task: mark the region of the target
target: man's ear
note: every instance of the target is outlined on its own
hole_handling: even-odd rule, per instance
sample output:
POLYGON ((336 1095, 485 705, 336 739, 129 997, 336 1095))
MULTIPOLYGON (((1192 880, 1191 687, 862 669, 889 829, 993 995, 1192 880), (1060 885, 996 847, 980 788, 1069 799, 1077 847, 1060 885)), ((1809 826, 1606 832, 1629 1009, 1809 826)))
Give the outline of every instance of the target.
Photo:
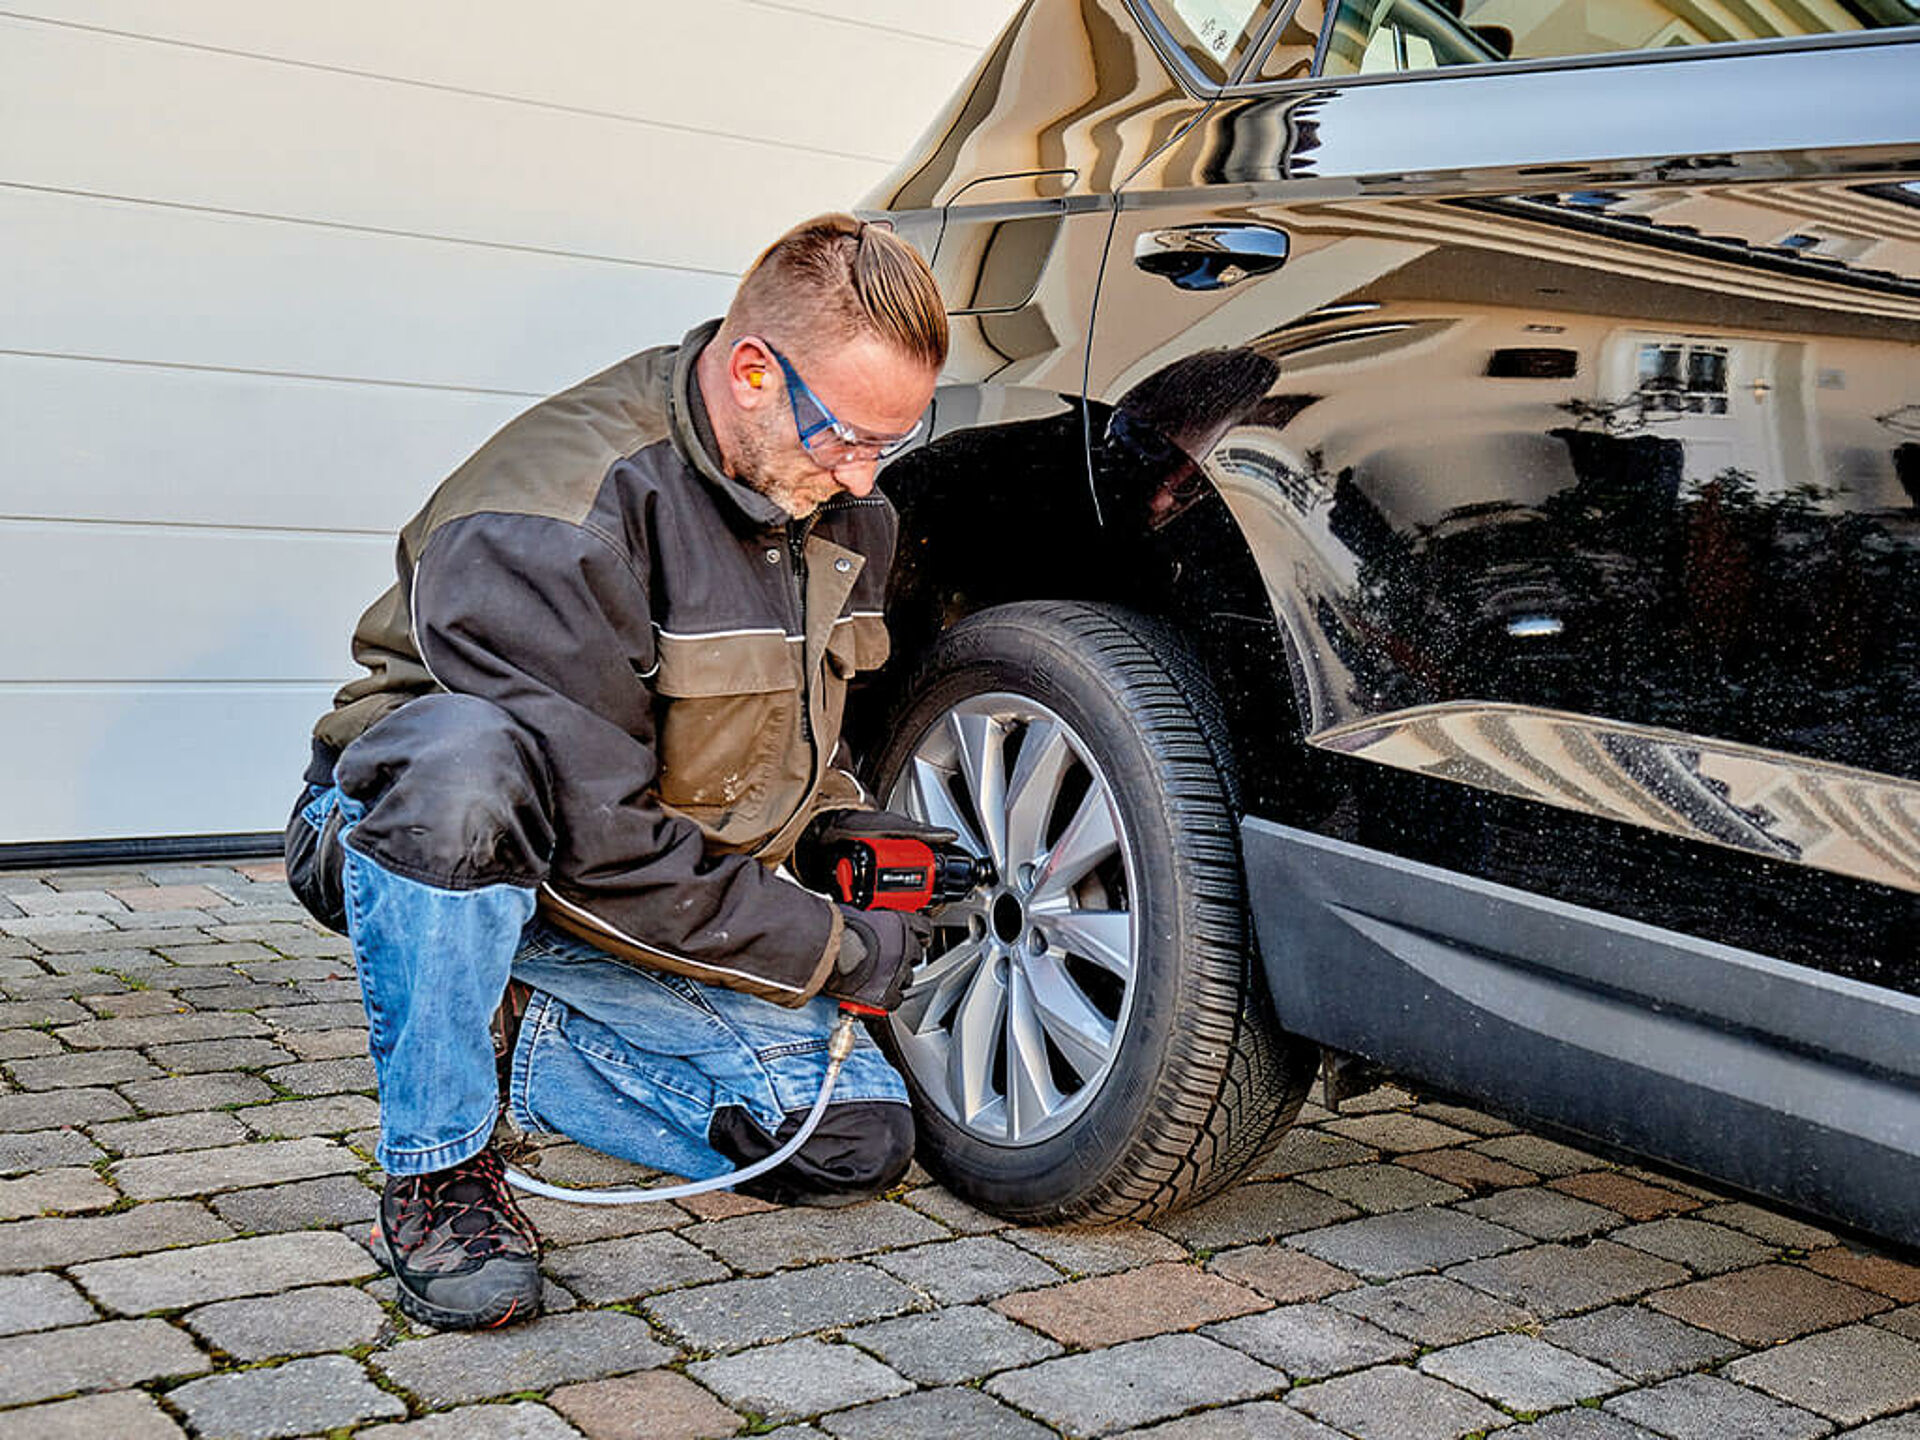
POLYGON ((736 340, 728 356, 728 380, 736 404, 746 409, 754 409, 768 393, 767 379, 772 360, 761 343, 749 336, 736 340))

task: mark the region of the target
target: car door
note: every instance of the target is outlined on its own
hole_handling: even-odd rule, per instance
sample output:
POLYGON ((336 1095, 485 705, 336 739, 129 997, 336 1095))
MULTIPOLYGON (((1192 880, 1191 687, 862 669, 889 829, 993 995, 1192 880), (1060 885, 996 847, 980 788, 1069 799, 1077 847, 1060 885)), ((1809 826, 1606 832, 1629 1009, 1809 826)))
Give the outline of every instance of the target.
MULTIPOLYGON (((1273 771, 1256 785, 1245 840, 1264 955, 1283 1025, 1608 1141, 1709 1163, 1732 1178, 1834 1212, 1809 1166, 1746 1160, 1737 1108, 1795 1112, 1793 1137, 1847 1131, 1829 1161, 1871 1167, 1915 1120, 1920 845, 1920 205, 1913 7, 1882 3, 1729 9, 1639 0, 1546 5, 1451 0, 1301 0, 1247 86, 1222 98, 1121 188, 1087 365, 1097 491, 1183 565, 1178 526, 1224 508, 1259 580, 1297 714, 1273 717, 1273 771), (1201 500, 1142 490, 1139 459, 1156 444, 1191 461, 1201 500), (1779 1056, 1818 1055, 1825 1100, 1805 1102, 1779 1056)), ((1190 615, 1217 632, 1247 615, 1190 615)))

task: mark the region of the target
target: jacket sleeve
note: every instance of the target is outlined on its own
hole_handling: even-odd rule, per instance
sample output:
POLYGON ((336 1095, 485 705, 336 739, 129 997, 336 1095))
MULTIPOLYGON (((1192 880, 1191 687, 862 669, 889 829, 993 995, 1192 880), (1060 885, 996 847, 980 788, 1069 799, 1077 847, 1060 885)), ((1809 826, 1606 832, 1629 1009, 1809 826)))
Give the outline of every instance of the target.
POLYGON ((838 953, 842 921, 835 906, 744 855, 706 855, 700 828, 658 804, 653 697, 646 680, 656 658, 647 577, 635 559, 590 527, 542 516, 488 512, 451 521, 434 530, 418 560, 411 596, 415 644, 434 679, 447 690, 485 698, 507 712, 535 741, 546 762, 556 839, 551 876, 540 897, 548 919, 629 960, 798 1006, 818 991, 838 953))

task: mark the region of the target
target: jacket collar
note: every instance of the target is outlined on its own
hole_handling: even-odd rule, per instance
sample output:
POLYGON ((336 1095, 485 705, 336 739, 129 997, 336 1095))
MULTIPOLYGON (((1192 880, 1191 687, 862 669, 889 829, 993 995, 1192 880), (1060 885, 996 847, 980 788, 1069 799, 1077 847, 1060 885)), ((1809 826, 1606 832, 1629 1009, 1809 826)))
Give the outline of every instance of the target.
POLYGON ((684 337, 675 358, 669 394, 669 408, 673 443, 687 464, 699 474, 728 506, 756 529, 785 526, 787 512, 771 499, 725 473, 720 462, 720 449, 696 375, 698 358, 718 331, 721 322, 717 319, 699 324, 684 337))

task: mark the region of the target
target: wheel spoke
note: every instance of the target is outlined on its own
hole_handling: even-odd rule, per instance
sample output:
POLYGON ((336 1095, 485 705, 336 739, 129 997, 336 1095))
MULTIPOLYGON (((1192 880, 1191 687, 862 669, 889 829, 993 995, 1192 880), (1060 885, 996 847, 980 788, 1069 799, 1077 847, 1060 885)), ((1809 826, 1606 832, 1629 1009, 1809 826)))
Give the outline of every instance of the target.
POLYGON ((1127 911, 1053 909, 1036 905, 1030 911, 1044 920, 1043 930, 1053 948, 1089 961, 1123 980, 1131 980, 1134 971, 1132 917, 1127 911))
POLYGON ((1044 1035, 1045 1024, 1034 993, 1018 966, 1011 973, 1007 989, 1005 1044, 1007 1081, 1006 1086, 1007 1128, 1009 1137, 1017 1140, 1046 1121, 1060 1107, 1064 1098, 1052 1078, 1044 1035))
POLYGON ((979 964, 955 1012, 951 1028, 953 1040, 947 1059, 947 1088, 966 1124, 980 1129, 984 1111, 999 1100, 992 1088, 993 1063, 1007 1001, 1005 985, 993 964, 979 964))
POLYGON ((1098 865, 1118 852, 1119 838, 1109 800, 1103 788, 1097 785, 1086 795, 1036 876, 1030 904, 1042 904, 1061 897, 1098 865))
POLYGON ((1042 1028, 1082 1080, 1094 1078, 1110 1059, 1115 1037, 1114 1025, 1091 1004, 1055 955, 1032 957, 1021 968, 1022 980, 1017 995, 1030 1003, 1042 1028))
POLYGON ((915 1034, 922 1034, 931 1026, 941 1023, 954 1006, 984 958, 983 942, 970 939, 932 957, 914 973, 895 1014, 899 1023, 915 1034))
POLYGON ((1006 802, 1004 754, 1005 727, 989 715, 954 712, 948 720, 962 778, 981 826, 987 854, 1003 875, 1006 871, 1008 860, 1006 845, 1006 802))
POLYGON ((949 771, 917 755, 911 765, 907 810, 930 825, 955 830, 960 844, 974 854, 984 853, 984 846, 970 817, 966 816, 954 802, 947 784, 949 771))
POLYGON ((1076 758, 1060 724, 1048 719, 1036 719, 1029 723, 1006 790, 1006 842, 1009 859, 1016 864, 1037 859, 1044 848, 1047 826, 1062 783, 1076 758))

